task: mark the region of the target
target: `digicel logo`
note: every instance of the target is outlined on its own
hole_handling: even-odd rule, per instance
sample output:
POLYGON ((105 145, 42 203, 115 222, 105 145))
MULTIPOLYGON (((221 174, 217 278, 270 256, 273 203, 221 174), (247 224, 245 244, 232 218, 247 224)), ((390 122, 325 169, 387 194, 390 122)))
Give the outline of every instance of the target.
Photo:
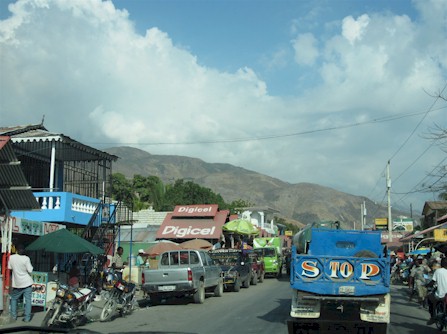
POLYGON ((215 231, 215 226, 207 228, 194 228, 191 226, 186 227, 188 228, 181 228, 178 226, 165 226, 162 232, 162 235, 167 235, 174 234, 176 238, 177 237, 183 237, 187 235, 200 235, 204 236, 213 235, 215 231))
POLYGON ((199 207, 179 207, 178 210, 179 213, 205 213, 210 212, 212 211, 212 207, 207 207, 203 208, 199 207))

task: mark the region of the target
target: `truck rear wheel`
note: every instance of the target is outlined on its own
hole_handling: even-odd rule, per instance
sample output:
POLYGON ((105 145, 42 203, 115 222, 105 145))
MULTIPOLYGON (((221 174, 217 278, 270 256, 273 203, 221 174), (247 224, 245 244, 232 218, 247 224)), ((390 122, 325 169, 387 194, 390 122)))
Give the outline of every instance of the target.
POLYGON ((214 292, 214 296, 217 297, 221 297, 223 294, 224 289, 223 282, 222 280, 219 280, 219 282, 217 286, 215 287, 214 292))
POLYGON ((150 294, 150 301, 152 306, 153 306, 157 305, 161 303, 161 299, 160 295, 156 294, 150 294))
POLYGON ((248 276, 244 282, 243 280, 243 287, 245 288, 249 288, 250 286, 250 277, 251 279, 250 275, 249 278, 248 276))
POLYGON ((253 276, 251 280, 251 284, 253 285, 257 285, 258 281, 258 276, 256 271, 253 275, 253 276))
POLYGON ((193 297, 194 303, 199 304, 203 304, 205 300, 205 292, 204 283, 202 282, 200 282, 197 291, 194 293, 193 297))
POLYGON ((234 284, 233 290, 236 292, 239 292, 241 287, 241 283, 239 279, 237 279, 234 284))

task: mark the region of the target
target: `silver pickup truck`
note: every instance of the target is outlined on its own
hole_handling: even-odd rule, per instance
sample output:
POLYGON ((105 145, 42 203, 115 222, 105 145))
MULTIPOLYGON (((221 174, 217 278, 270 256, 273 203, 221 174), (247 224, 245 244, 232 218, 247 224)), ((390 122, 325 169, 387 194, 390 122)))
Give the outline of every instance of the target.
POLYGON ((177 250, 175 251, 168 251, 161 254, 158 265, 158 269, 145 269, 142 273, 142 289, 150 298, 152 305, 160 304, 161 299, 172 297, 192 296, 195 303, 204 303, 206 292, 213 292, 215 296, 221 297, 223 293, 223 284, 222 271, 219 265, 215 264, 206 251, 194 250, 177 250))

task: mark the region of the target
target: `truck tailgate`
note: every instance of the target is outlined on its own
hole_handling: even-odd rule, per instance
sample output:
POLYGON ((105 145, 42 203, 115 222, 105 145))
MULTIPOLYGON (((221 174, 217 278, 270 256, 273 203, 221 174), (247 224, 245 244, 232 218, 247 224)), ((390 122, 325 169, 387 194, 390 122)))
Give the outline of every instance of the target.
POLYGON ((294 254, 295 259, 292 263, 291 287, 294 289, 321 295, 348 296, 365 296, 370 295, 385 294, 389 292, 389 274, 388 260, 385 258, 373 258, 325 256, 317 256, 298 254, 294 254))
POLYGON ((184 283, 188 281, 188 267, 179 267, 175 268, 169 267, 164 268, 162 267, 158 269, 150 269, 144 271, 145 279, 145 284, 157 285, 172 284, 184 283))

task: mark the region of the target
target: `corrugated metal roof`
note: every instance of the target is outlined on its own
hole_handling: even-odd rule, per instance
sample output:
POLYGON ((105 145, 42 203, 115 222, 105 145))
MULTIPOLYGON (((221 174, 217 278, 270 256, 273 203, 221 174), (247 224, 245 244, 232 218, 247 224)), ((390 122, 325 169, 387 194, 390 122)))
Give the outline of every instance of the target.
POLYGON ((20 162, 17 158, 12 147, 10 136, 0 136, 0 212, 13 210, 18 211, 36 210, 40 208, 26 179, 21 168, 20 162))
POLYGON ((447 201, 428 201, 427 203, 426 201, 423 210, 423 215, 427 215, 427 214, 431 213, 431 211, 441 210, 443 209, 447 209, 447 201))
POLYGON ((29 125, 27 126, 19 126, 7 128, 0 128, 0 135, 2 134, 10 136, 15 148, 17 148, 16 152, 23 152, 23 154, 49 159, 51 158, 51 145, 48 145, 48 142, 54 142, 56 146, 56 160, 71 161, 95 161, 103 159, 112 161, 116 161, 119 157, 93 148, 85 145, 62 134, 52 133, 47 130, 43 125, 29 125))

